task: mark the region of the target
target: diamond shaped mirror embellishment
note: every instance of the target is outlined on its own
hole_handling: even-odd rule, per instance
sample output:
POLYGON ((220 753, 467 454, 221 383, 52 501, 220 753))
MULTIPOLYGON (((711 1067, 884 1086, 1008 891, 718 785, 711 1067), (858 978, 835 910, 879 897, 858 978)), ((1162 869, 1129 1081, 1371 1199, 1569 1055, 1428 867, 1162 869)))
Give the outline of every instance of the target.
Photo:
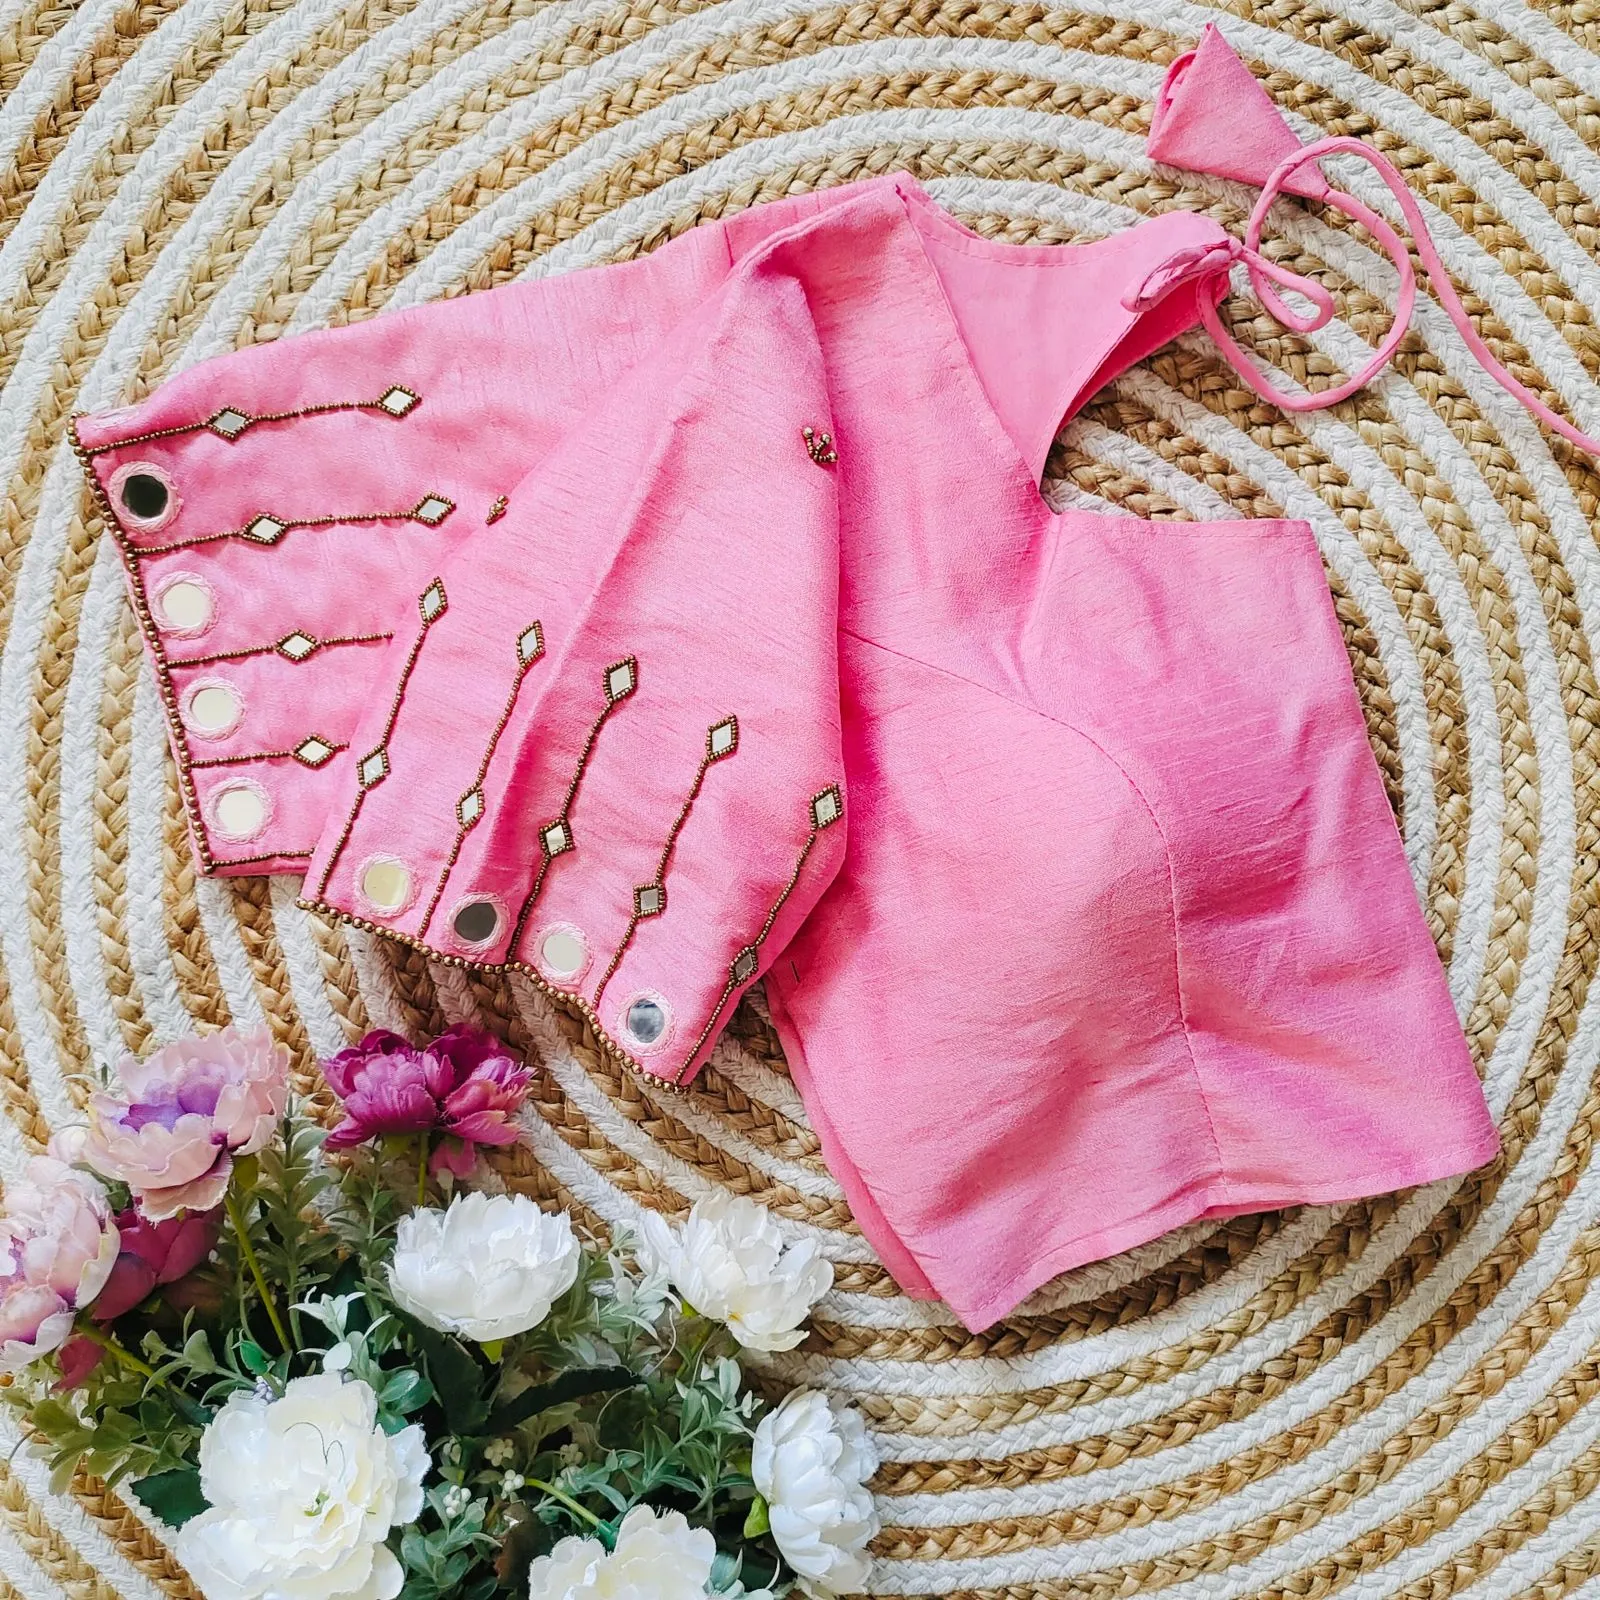
POLYGON ((419 609, 424 624, 430 624, 445 611, 447 604, 447 596, 442 582, 436 578, 423 592, 419 598, 419 609))
POLYGON ((361 759, 357 769, 358 780, 364 790, 373 787, 387 776, 389 769, 387 754, 385 748, 380 746, 361 759))
POLYGON ((525 668, 535 662, 545 652, 541 624, 536 620, 519 635, 517 642, 517 653, 520 664, 525 668))
POLYGON ((560 818, 542 828, 540 835, 545 853, 552 858, 572 849, 574 843, 570 827, 564 818, 560 818))
POLYGON ((254 519, 243 529, 243 536, 263 545, 274 545, 287 530, 288 524, 269 514, 261 514, 254 519))
POLYGON ((730 976, 735 984, 741 984, 750 980, 756 973, 759 963, 758 949, 754 946, 748 946, 737 954, 730 967, 730 976))
POLYGON ((644 919, 658 915, 664 910, 666 902, 666 893, 663 885, 652 883, 637 888, 634 892, 634 913, 637 918, 644 919))
POLYGON ((630 657, 607 668, 605 674, 605 692, 608 703, 614 704, 625 698, 635 690, 637 679, 635 658, 630 657))
POLYGON ((738 727, 736 718, 730 717, 710 727, 707 739, 707 756, 709 760, 715 761, 730 755, 736 750, 738 741, 738 727))
POLYGON ((318 648, 318 641, 306 633, 296 630, 278 641, 275 647, 277 652, 294 662, 302 662, 318 648))
POLYGON ((472 827, 481 817, 484 811, 484 798, 481 790, 474 788, 461 797, 457 806, 458 821, 464 829, 472 827))
POLYGON ((389 388, 379 399, 378 406, 393 417, 404 417, 420 402, 420 396, 404 387, 397 385, 389 388))
POLYGON ((812 813, 814 826, 820 831, 835 823, 842 815, 842 799, 837 786, 831 786, 812 799, 812 813))
POLYGON ((443 496, 435 493, 430 493, 418 502, 411 513, 413 518, 429 526, 436 526, 444 520, 454 508, 454 502, 443 496))
POLYGON ((216 434, 230 442, 238 437, 254 420, 248 415, 232 407, 225 407, 207 420, 206 427, 216 434))
POLYGON ((314 769, 322 766, 337 753, 336 747, 316 734, 308 737, 295 747, 292 753, 296 759, 306 766, 314 769))

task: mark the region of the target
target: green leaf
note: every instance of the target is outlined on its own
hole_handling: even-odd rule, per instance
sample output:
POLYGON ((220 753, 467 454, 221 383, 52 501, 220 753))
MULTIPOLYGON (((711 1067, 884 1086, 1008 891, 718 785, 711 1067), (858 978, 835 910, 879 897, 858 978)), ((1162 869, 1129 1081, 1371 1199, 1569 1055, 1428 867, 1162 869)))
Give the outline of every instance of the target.
POLYGON ((62 1496, 69 1492, 79 1457, 78 1451, 65 1453, 55 1460, 49 1480, 49 1487, 52 1494, 62 1496))
POLYGON ((204 1330, 196 1330, 186 1339, 181 1352, 182 1360, 195 1370, 209 1374, 226 1374, 226 1369, 219 1365, 213 1353, 208 1336, 204 1330))
POLYGON ((265 1350, 253 1341, 246 1339, 239 1343, 239 1357, 246 1369, 257 1377, 265 1374, 272 1369, 272 1361, 265 1350))
POLYGON ((595 1369, 580 1369, 564 1373, 545 1383, 530 1387, 493 1411, 488 1418, 486 1432, 496 1436, 506 1433, 524 1421, 542 1412, 592 1395, 616 1391, 634 1386, 639 1380, 625 1367, 608 1367, 595 1369))
POLYGON ((719 1548, 715 1556, 707 1586, 714 1596, 734 1588, 738 1582, 742 1568, 742 1556, 719 1548))
POLYGON ((198 1468, 185 1468, 166 1471, 136 1480, 129 1486, 143 1504, 169 1526, 179 1527, 208 1508, 209 1504, 202 1493, 198 1468))
POLYGON ((473 1358, 457 1340, 430 1328, 408 1315, 397 1313, 409 1341, 421 1354, 429 1377, 441 1403, 449 1429, 454 1434, 470 1436, 481 1434, 489 1413, 489 1405, 485 1393, 486 1377, 473 1358))
POLYGON ((78 1418, 68 1406, 59 1400, 47 1399, 32 1408, 30 1416, 36 1428, 50 1438, 59 1442, 64 1439, 67 1434, 80 1431, 82 1426, 78 1418))
POLYGON ((426 1404, 433 1396, 433 1387, 422 1374, 412 1369, 404 1369, 393 1374, 384 1385, 379 1396, 382 1407, 404 1414, 415 1410, 426 1404))
POLYGON ((412 1526, 404 1532, 401 1542, 401 1558, 407 1568, 413 1571, 426 1571, 431 1564, 431 1556, 426 1539, 416 1527, 412 1526))
POLYGON ((184 1421, 202 1429, 208 1425, 214 1414, 211 1409, 195 1401, 176 1386, 170 1386, 166 1392, 173 1408, 184 1421))
POLYGON ((767 1501, 757 1492, 746 1516, 743 1526, 743 1533, 746 1538, 752 1539, 761 1537, 770 1531, 769 1510, 767 1501))

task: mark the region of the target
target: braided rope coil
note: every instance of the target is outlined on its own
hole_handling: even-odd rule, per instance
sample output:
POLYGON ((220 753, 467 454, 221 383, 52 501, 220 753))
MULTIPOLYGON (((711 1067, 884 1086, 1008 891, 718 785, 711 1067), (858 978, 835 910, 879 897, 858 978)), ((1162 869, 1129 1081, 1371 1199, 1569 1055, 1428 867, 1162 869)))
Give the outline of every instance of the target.
MULTIPOLYGON (((999 1597, 1554 1596, 1600 1592, 1600 1178, 1590 1158, 1600 1118, 1600 912, 1599 467, 1535 428, 1475 367, 1438 305, 1425 298, 1393 374, 1327 414, 1289 419, 1244 390, 1203 338, 1185 338, 1106 391, 1058 442, 1049 470, 1055 500, 1159 518, 1293 514, 1316 528, 1376 752, 1506 1146, 1499 1163, 1467 1181, 1363 1203, 1203 1224, 1063 1279, 983 1336, 894 1291, 827 1173, 757 996, 744 1006, 693 1096, 667 1096, 609 1063, 577 1020, 515 978, 477 977, 306 915, 285 883, 196 879, 150 682, 110 554, 63 439, 70 413, 123 402, 205 355, 443 295, 637 253, 697 222, 782 194, 907 166, 983 231, 1018 241, 1088 238, 1178 205, 1239 225, 1252 193, 1150 165, 1142 141, 1164 65, 1217 19, 1302 134, 1369 138, 1406 173, 1479 334, 1516 376, 1593 433, 1600 417, 1600 23, 1577 0, 1230 0, 1226 5, 1090 0, 1066 10, 1008 0, 892 0, 848 7, 781 0, 0 0, 0 1110, 0 1181, 78 1110, 94 1067, 201 1026, 266 1023, 305 1062, 373 1024, 426 1032, 464 1018, 495 1028, 545 1067, 506 1180, 599 1225, 727 1189, 755 1195, 834 1258, 838 1279, 807 1345, 766 1365, 762 1382, 828 1384, 863 1407, 881 1448, 876 1593, 999 1597)), ((195 1592, 135 1510, 95 1482, 56 1497, 22 1450, 0 1470, 0 1597, 146 1600, 195 1592)), ((1278 262, 1331 290, 1339 316, 1313 335, 1285 334, 1243 293, 1225 306, 1234 332, 1281 384, 1320 385, 1356 367, 1386 328, 1393 269, 1339 214, 1282 206, 1271 241, 1278 262)), ((1340 176, 1368 204, 1379 200, 1358 169, 1340 176)))

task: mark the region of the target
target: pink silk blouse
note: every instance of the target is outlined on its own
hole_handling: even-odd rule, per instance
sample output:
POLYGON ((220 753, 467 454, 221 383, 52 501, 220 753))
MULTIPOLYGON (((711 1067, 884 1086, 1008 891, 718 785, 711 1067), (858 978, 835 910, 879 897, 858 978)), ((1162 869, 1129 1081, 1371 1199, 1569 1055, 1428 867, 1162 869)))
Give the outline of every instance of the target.
POLYGON ((77 440, 125 559, 206 870, 303 872, 306 903, 461 964, 512 965, 584 1007, 609 1050, 673 1085, 692 1081, 745 988, 765 974, 772 1015, 825 1152, 863 1228, 902 1286, 986 1327, 1050 1277, 1199 1217, 1367 1195, 1472 1169, 1498 1146, 1372 756, 1316 545, 1304 522, 1163 523, 1050 511, 1037 484, 1058 425, 1107 379, 1208 314, 1241 247, 1205 216, 1170 212, 1091 246, 1046 249, 981 239, 900 174, 768 206, 689 233, 641 261, 496 290, 208 361, 122 412, 78 419, 77 440))

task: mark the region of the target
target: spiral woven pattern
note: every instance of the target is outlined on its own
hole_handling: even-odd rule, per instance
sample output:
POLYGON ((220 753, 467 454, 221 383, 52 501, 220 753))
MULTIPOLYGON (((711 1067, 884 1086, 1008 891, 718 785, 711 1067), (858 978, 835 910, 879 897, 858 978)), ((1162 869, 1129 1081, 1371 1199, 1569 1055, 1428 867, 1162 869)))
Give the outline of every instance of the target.
MULTIPOLYGON (((510 1181, 601 1223, 728 1189, 757 1196, 797 1233, 821 1234, 839 1272, 811 1339, 761 1378, 827 1384, 864 1408, 881 1448, 876 1593, 1061 1598, 1600 1596, 1600 1178, 1590 1154, 1599 1119, 1600 707, 1593 656, 1600 643, 1600 468, 1539 430, 1478 372, 1448 321, 1426 296, 1396 370, 1335 412, 1291 420, 1248 394, 1202 336, 1169 347, 1100 396, 1060 440, 1050 467, 1056 501, 1168 518, 1292 514, 1316 528, 1378 755, 1505 1144, 1498 1163, 1470 1179, 1358 1204, 1205 1223, 1059 1281, 982 1337, 896 1294, 827 1173, 757 999, 747 1003, 694 1093, 668 1096, 613 1067, 575 1021, 514 980, 480 979, 297 911, 292 881, 196 879, 159 716, 116 565, 65 439, 70 414, 128 401, 200 357, 384 309, 634 254, 695 223, 775 196, 905 166, 975 227, 1016 241, 1091 238, 1178 205, 1239 225, 1254 193, 1151 166, 1142 143, 1163 66, 1216 19, 1302 134, 1368 137, 1405 171, 1478 328, 1510 369, 1591 433, 1600 429, 1600 14, 1589 0, 1086 0, 1063 10, 1019 0, 81 0, 0 0, 0 1177, 76 1113, 93 1069, 201 1026, 267 1023, 304 1066, 372 1024, 425 1033, 464 1018, 498 1029, 544 1068, 510 1181)), ((193 1598, 197 1592, 137 1514, 91 1479, 58 1498, 0 1420, 0 1600, 193 1598)), ((1393 269, 1338 215, 1280 205, 1272 250, 1334 291, 1340 317, 1312 337, 1285 336, 1242 291, 1226 307, 1239 336, 1282 382, 1316 386, 1356 365, 1386 327, 1393 269)), ((1381 207, 1359 166, 1344 185, 1381 207)))

